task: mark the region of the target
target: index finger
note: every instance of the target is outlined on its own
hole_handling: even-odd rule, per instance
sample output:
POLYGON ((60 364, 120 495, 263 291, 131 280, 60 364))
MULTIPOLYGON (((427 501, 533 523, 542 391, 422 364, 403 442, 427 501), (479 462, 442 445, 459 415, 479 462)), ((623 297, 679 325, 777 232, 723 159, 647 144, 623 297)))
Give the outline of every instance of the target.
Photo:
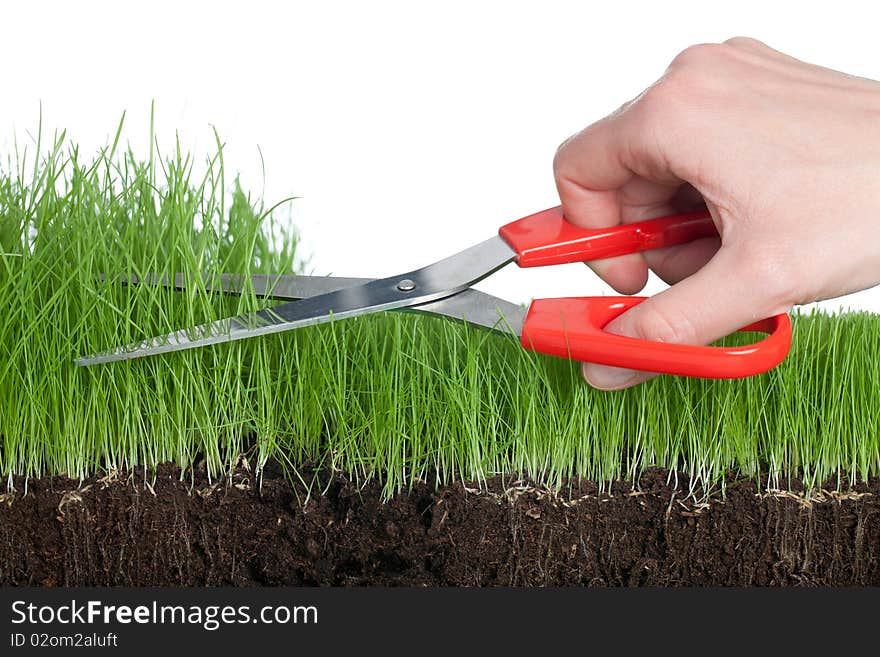
MULTIPOLYGON (((656 154, 651 155, 645 138, 646 128, 638 118, 634 101, 617 112, 589 126, 562 144, 554 160, 554 173, 558 192, 566 218, 574 224, 588 228, 607 228, 629 220, 645 218, 654 209, 664 206, 682 181, 672 174, 656 154)), ((641 254, 631 254, 611 259, 588 262, 593 270, 619 292, 630 294, 640 290, 647 280, 647 262, 641 254)))

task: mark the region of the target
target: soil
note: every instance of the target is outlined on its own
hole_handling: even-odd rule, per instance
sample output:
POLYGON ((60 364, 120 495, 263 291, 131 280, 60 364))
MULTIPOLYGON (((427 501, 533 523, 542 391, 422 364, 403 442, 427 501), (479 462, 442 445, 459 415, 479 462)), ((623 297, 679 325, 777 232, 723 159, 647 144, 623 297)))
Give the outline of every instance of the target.
POLYGON ((223 481, 211 483, 199 471, 185 475, 170 464, 147 476, 139 471, 112 474, 82 482, 56 477, 16 484, 17 491, 0 497, 0 585, 318 585, 619 586, 648 585, 880 585, 880 481, 865 482, 845 493, 815 492, 809 497, 797 492, 760 490, 754 481, 728 481, 725 497, 694 498, 668 482, 668 472, 652 469, 635 482, 618 482, 603 494, 590 482, 573 482, 558 494, 525 481, 497 478, 481 485, 419 486, 384 503, 377 482, 359 486, 338 474, 324 478, 321 493, 287 481, 280 473, 267 471, 258 485, 244 464, 223 481))

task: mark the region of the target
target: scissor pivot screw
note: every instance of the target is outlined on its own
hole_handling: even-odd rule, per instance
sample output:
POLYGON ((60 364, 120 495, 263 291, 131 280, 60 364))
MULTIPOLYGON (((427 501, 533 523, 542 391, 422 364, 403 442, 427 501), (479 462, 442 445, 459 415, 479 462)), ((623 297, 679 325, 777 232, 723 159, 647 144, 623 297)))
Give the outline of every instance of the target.
POLYGON ((409 279, 403 279, 397 284, 397 288, 399 291, 406 292, 412 291, 416 288, 416 284, 413 280, 409 279))

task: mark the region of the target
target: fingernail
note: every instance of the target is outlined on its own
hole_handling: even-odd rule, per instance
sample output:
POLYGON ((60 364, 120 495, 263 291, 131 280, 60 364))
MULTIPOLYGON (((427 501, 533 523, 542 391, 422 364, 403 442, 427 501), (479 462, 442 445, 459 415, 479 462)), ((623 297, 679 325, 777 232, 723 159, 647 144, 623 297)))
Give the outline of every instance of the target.
POLYGON ((626 369, 589 363, 582 363, 582 369, 583 375, 589 385, 595 388, 608 391, 621 389, 638 383, 641 373, 633 370, 626 369))

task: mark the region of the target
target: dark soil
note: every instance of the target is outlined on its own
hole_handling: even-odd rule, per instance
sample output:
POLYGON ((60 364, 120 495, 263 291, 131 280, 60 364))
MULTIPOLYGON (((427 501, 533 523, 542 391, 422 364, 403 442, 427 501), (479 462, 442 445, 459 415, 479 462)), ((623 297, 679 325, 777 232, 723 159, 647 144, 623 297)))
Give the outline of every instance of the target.
POLYGON ((649 471, 636 483, 620 482, 602 495, 590 482, 581 482, 559 495, 522 481, 495 479, 482 487, 454 485, 437 489, 424 484, 383 504, 377 483, 360 487, 337 475, 325 482, 323 495, 289 483, 279 474, 265 474, 259 487, 244 467, 222 482, 210 484, 201 476, 182 478, 178 469, 167 465, 148 478, 136 471, 78 483, 61 477, 28 482, 28 491, 0 496, 0 585, 575 585, 880 585, 880 481, 867 482, 844 494, 818 492, 809 498, 790 492, 760 491, 754 482, 728 482, 725 498, 712 497, 701 504, 667 483, 667 472, 649 471))

